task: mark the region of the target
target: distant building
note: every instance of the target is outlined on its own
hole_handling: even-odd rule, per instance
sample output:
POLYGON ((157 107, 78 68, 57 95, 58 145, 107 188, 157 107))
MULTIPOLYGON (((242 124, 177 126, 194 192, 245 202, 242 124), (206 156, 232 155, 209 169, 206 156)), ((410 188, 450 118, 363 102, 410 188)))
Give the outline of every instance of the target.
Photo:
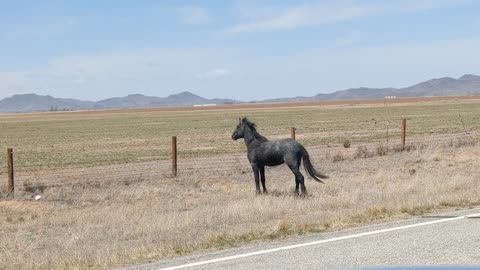
POLYGON ((204 107, 211 106, 215 106, 218 104, 196 104, 192 106, 195 107, 204 107))

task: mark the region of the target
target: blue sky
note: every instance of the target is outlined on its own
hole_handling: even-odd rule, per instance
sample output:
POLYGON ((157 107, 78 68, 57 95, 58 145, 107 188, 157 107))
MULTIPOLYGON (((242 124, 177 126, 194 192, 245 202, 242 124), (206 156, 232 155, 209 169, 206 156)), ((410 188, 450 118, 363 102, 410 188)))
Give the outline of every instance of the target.
POLYGON ((23 93, 34 93, 91 100, 138 93, 157 96, 165 96, 183 91, 189 91, 208 98, 218 97, 248 100, 303 95, 307 96, 355 87, 402 87, 435 77, 458 77, 466 73, 480 74, 480 1, 456 0, 425 0, 269 1, 93 1, 4 1, 0 0, 0 98, 23 93))

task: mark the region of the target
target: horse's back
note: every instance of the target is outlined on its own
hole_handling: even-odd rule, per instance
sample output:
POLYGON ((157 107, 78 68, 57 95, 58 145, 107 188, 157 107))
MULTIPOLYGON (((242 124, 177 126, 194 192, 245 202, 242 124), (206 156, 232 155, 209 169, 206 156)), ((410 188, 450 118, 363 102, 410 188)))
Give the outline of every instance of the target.
POLYGON ((301 157, 302 147, 297 141, 290 139, 279 139, 281 140, 267 141, 263 142, 255 147, 249 155, 250 162, 271 166, 276 166, 282 164, 287 161, 295 160, 301 157))

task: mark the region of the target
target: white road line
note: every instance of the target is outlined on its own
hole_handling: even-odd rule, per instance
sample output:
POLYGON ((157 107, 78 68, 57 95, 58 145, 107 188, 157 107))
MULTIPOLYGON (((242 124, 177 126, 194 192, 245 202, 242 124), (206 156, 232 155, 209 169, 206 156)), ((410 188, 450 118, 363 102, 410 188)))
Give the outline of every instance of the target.
POLYGON ((190 267, 198 266, 242 258, 254 256, 287 250, 303 247, 338 241, 362 237, 372 235, 407 229, 435 224, 460 220, 468 218, 476 217, 480 217, 480 213, 474 214, 456 217, 443 219, 420 223, 385 229, 338 237, 305 243, 286 246, 270 249, 236 255, 214 259, 202 261, 170 267, 157 269, 160 270, 171 270, 182 269, 190 267))

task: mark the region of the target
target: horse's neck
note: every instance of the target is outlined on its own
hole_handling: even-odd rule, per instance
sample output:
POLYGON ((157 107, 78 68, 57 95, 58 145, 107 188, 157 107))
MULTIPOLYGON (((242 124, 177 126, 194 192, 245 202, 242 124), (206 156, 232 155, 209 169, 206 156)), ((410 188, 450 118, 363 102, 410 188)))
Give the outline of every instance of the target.
POLYGON ((249 128, 248 127, 245 131, 244 138, 245 143, 247 147, 248 148, 255 140, 255 135, 253 131, 249 128))
POLYGON ((256 131, 254 133, 254 137, 259 140, 262 141, 267 141, 268 139, 256 131))
POLYGON ((245 143, 248 149, 255 141, 263 142, 263 141, 267 139, 261 135, 257 132, 254 131, 250 129, 247 129, 244 136, 245 143), (257 137, 258 135, 258 139, 257 137))

